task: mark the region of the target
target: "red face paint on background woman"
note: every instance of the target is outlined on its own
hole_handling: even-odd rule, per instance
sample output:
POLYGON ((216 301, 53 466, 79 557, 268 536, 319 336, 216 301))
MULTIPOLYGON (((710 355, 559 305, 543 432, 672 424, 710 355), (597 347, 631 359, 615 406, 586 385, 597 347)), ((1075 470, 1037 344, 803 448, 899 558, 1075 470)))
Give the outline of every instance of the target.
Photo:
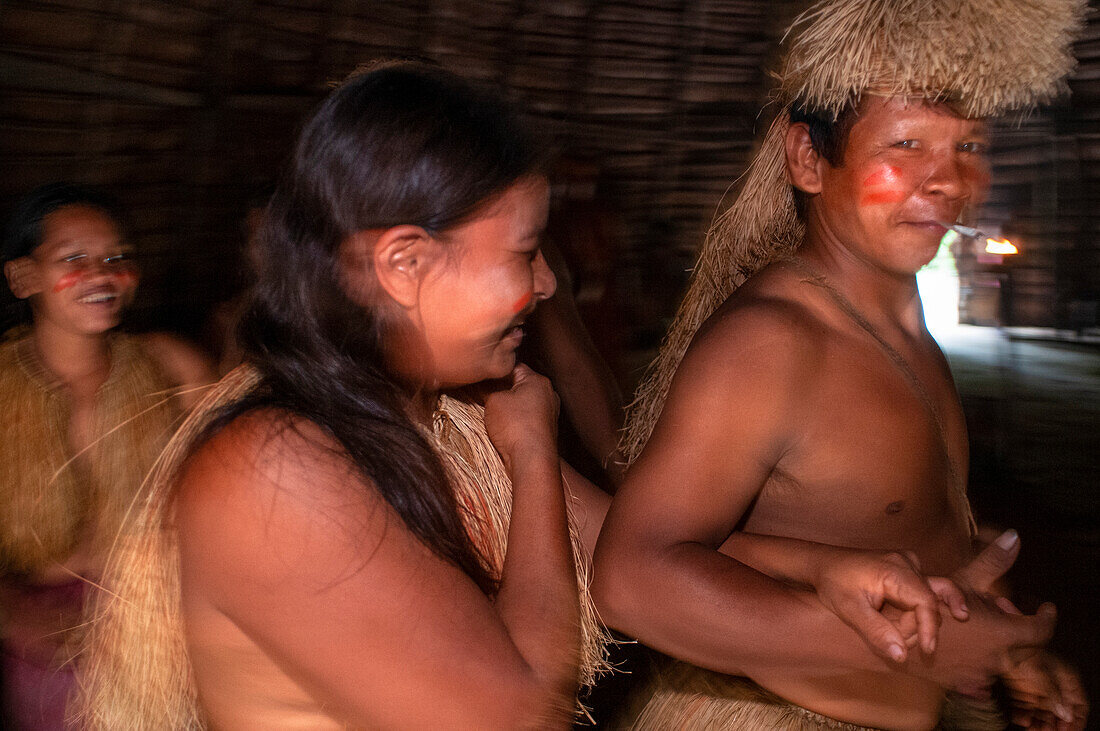
POLYGON ((83 278, 84 272, 80 271, 75 271, 64 274, 57 279, 52 289, 53 293, 59 293, 68 289, 78 284, 83 278))

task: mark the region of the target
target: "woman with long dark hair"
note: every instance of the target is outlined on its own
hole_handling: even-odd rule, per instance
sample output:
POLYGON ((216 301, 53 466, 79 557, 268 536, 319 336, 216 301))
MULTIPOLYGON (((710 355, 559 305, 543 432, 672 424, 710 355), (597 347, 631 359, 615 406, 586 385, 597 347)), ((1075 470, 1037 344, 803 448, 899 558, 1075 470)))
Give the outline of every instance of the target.
POLYGON ((593 542, 607 502, 561 469, 555 448, 557 400, 547 381, 515 361, 524 319, 556 286, 539 248, 549 197, 539 158, 512 110, 498 99, 435 67, 403 62, 378 65, 349 79, 327 98, 305 126, 268 211, 258 242, 258 280, 240 330, 247 364, 227 376, 171 444, 152 475, 150 498, 123 536, 108 577, 114 595, 96 614, 83 699, 85 721, 96 728, 546 727, 570 722, 577 688, 602 662, 601 634, 587 598, 583 542, 593 542))

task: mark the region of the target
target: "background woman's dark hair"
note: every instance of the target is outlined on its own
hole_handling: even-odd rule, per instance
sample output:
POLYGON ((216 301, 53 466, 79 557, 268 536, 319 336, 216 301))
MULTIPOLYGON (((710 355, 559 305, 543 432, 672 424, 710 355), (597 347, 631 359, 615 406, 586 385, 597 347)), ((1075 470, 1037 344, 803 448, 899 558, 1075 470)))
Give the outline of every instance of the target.
POLYGON ((337 266, 339 246, 351 233, 409 223, 438 233, 470 218, 488 200, 539 168, 540 158, 515 112, 500 98, 436 67, 412 62, 390 62, 356 74, 332 92, 305 125, 284 176, 270 202, 258 240, 258 276, 250 305, 241 322, 240 336, 247 360, 261 371, 263 387, 220 419, 219 423, 254 406, 271 405, 299 414, 323 426, 341 443, 357 468, 369 479, 422 542, 471 576, 487 594, 495 586, 463 526, 454 494, 439 459, 407 414, 410 395, 388 368, 384 349, 392 328, 381 308, 361 308, 344 295, 337 266))
MULTIPOLYGON (((17 203, 5 229, 0 258, 3 263, 31 254, 43 241, 43 221, 45 217, 61 208, 72 205, 82 205, 97 208, 107 215, 121 227, 123 222, 120 208, 115 200, 104 192, 93 187, 69 182, 53 182, 35 188, 17 203)), ((29 322, 31 318, 30 304, 15 297, 10 291, 4 278, 2 322, 0 333, 17 324, 29 322)))

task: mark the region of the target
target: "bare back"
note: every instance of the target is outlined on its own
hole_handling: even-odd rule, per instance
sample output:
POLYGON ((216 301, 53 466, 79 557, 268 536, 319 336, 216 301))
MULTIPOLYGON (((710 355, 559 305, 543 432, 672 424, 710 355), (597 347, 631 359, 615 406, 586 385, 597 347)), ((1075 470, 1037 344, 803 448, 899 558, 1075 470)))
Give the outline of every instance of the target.
POLYGON ((349 462, 339 445, 317 425, 270 409, 239 416, 194 452, 182 473, 175 508, 180 547, 182 606, 187 645, 201 706, 214 729, 432 728, 514 727, 543 717, 544 692, 500 617, 501 596, 493 603, 466 574, 428 549, 407 527, 381 495, 349 462))

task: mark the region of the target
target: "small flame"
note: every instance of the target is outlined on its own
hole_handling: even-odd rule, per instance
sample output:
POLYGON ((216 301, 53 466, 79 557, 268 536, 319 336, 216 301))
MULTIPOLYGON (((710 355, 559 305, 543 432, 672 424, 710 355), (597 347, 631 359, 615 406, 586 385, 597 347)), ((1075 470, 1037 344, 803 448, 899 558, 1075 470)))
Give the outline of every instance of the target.
POLYGON ((986 240, 985 252, 990 254, 1007 255, 1013 255, 1018 253, 1018 248, 1008 240, 1003 238, 999 239, 990 238, 986 240))

